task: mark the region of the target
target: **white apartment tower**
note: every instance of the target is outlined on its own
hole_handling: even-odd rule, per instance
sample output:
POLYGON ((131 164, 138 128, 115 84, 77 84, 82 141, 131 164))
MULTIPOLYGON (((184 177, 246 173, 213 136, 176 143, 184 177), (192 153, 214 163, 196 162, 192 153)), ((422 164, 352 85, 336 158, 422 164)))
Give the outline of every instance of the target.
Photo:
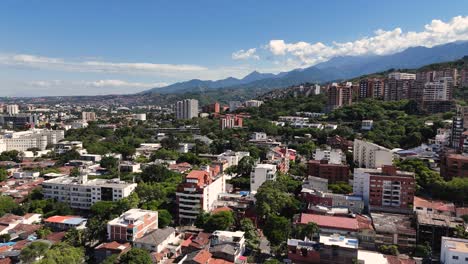
POLYGON ((178 101, 176 104, 175 108, 176 118, 179 119, 191 119, 198 116, 198 100, 192 99, 184 99, 186 100, 178 101))
POLYGON ((256 193, 258 189, 262 184, 268 180, 276 181, 276 175, 277 169, 275 165, 271 164, 257 164, 253 169, 250 176, 251 180, 250 183, 251 189, 250 187, 251 193, 256 193))
POLYGON ((368 168, 380 168, 384 165, 393 165, 393 154, 390 149, 385 148, 376 144, 366 141, 358 139, 354 139, 353 157, 354 161, 357 167, 368 168))
POLYGON ((11 105, 8 105, 6 106, 6 110, 7 114, 11 115, 15 115, 19 113, 19 106, 15 104, 11 105))

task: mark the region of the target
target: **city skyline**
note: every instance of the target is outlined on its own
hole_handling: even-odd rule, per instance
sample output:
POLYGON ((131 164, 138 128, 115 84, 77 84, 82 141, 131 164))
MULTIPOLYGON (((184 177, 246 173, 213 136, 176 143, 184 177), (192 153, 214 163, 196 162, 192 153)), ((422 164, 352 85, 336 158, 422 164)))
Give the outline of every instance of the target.
POLYGON ((6 1, 1 4, 0 13, 0 51, 0 92, 5 96, 128 94, 191 79, 216 80, 231 76, 240 78, 255 70, 274 73, 311 66, 337 56, 378 55, 390 54, 415 46, 430 47, 455 41, 468 40, 468 18, 461 13, 468 4, 460 1, 443 6, 437 5, 432 1, 424 1, 425 5, 400 1, 392 4, 356 2, 338 4, 334 1, 319 3, 300 1, 284 7, 280 2, 263 1, 222 3, 206 1, 200 3, 174 2, 169 3, 147 2, 136 5, 112 2, 64 4, 60 2, 28 2, 6 1))

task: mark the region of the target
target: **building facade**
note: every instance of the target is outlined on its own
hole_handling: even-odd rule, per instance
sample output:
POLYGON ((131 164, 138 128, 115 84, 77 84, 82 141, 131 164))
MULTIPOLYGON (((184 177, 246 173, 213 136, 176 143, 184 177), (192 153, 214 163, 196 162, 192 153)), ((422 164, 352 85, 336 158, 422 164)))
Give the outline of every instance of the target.
POLYGON ((107 223, 107 237, 109 241, 134 241, 137 239, 143 237, 147 233, 158 228, 158 211, 153 211, 134 208, 123 213, 123 214, 107 223))
POLYGON ((186 100, 179 101, 176 103, 175 108, 176 118, 179 119, 191 119, 197 117, 198 117, 198 100, 192 99, 184 99, 186 100))
POLYGON ((355 163, 358 167, 367 168, 379 168, 385 165, 393 165, 393 154, 390 149, 385 148, 374 143, 358 139, 354 140, 353 154, 353 158, 355 163))

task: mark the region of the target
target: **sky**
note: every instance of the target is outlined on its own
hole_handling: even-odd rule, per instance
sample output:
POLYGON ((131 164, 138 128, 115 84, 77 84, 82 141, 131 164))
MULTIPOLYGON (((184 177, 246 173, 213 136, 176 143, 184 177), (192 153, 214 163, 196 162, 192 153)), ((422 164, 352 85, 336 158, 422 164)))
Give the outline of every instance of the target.
POLYGON ((241 78, 254 70, 275 73, 311 66, 337 56, 380 54, 391 54, 413 46, 423 46, 430 47, 459 40, 468 40, 468 0, 439 1, 427 0, 400 1, 360 0, 346 1, 329 0, 325 1, 227 0, 146 1, 92 0, 69 1, 57 0, 1 0, 0 5, 0 96, 52 96, 75 95, 129 94, 190 79, 215 80, 231 76, 241 78))

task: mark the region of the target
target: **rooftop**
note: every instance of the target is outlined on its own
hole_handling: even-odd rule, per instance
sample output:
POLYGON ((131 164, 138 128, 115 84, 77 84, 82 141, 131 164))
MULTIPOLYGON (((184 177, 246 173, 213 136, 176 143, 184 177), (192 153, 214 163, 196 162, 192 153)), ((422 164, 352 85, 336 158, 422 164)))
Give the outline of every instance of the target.
POLYGON ((301 213, 299 224, 306 224, 312 222, 316 223, 319 227, 324 228, 330 228, 343 229, 353 231, 359 230, 359 224, 356 218, 345 217, 329 216, 325 215, 309 214, 301 213))
POLYGON ((421 197, 414 196, 414 207, 431 208, 435 210, 447 212, 455 212, 455 205, 451 202, 447 202, 435 200, 428 200, 421 197))
POLYGON ((332 245, 338 246, 344 248, 348 248, 357 249, 359 244, 357 239, 353 238, 349 238, 339 235, 334 234, 334 235, 327 236, 323 235, 320 235, 320 243, 327 245, 334 246, 332 245))
POLYGON ((446 227, 455 228, 460 225, 463 225, 464 223, 463 219, 456 217, 438 214, 429 214, 422 212, 417 212, 417 222, 421 225, 443 226, 446 227))
POLYGON ((129 186, 136 185, 136 183, 128 183, 124 181, 120 181, 119 179, 113 179, 109 180, 105 179, 96 179, 88 180, 83 183, 80 183, 79 177, 74 177, 66 176, 64 177, 59 177, 45 181, 42 183, 64 184, 71 185, 92 186, 113 187, 125 187, 129 186))
POLYGON ((156 215, 157 217, 158 212, 156 211, 146 210, 134 208, 123 213, 123 214, 116 218, 115 218, 107 223, 110 225, 114 225, 127 226, 130 224, 137 225, 143 223, 145 215, 156 215))
POLYGON ((459 252, 468 253, 468 241, 467 239, 463 239, 448 237, 442 237, 442 244, 449 251, 459 252), (444 243, 445 241, 445 245, 444 243))
POLYGON ((371 216, 375 230, 379 233, 405 234, 411 234, 416 235, 416 230, 412 226, 412 221, 411 216, 407 215, 400 214, 384 213, 371 213, 371 216))
POLYGON ((52 216, 44 220, 45 222, 54 223, 60 223, 72 225, 79 225, 82 223, 88 221, 86 220, 88 219, 77 216, 69 216, 71 215, 66 216, 62 216, 56 215, 57 216, 52 216))
POLYGON ((137 239, 135 243, 141 243, 155 245, 159 245, 168 238, 171 234, 175 233, 175 229, 172 227, 164 227, 166 228, 158 229, 154 230, 146 234, 142 237, 137 239))

